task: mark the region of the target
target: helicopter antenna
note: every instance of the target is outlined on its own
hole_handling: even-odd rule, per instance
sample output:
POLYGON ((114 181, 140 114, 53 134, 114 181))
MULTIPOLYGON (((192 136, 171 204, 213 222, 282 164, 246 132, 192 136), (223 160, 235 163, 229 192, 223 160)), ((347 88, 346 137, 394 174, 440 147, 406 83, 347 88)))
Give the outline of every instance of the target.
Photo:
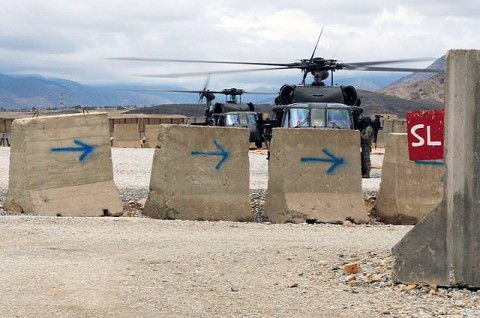
MULTIPOLYGON (((315 46, 310 59, 308 63, 308 65, 312 64, 317 47, 322 34, 324 29, 324 26, 323 26, 319 35, 315 46)), ((308 69, 305 69, 301 85, 305 85, 305 81, 308 74, 308 69)))
POLYGON ((334 52, 332 56, 332 58, 333 60, 343 45, 343 41, 337 48, 334 52))

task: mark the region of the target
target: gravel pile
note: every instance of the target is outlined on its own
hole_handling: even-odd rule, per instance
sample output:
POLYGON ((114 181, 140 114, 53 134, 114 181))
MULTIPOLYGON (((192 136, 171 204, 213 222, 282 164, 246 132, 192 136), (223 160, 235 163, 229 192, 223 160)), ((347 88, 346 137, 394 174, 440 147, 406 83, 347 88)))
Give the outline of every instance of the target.
POLYGON ((251 202, 254 221, 259 222, 267 222, 268 220, 264 213, 264 207, 266 195, 266 190, 264 189, 256 189, 254 190, 250 190, 250 198, 251 202))

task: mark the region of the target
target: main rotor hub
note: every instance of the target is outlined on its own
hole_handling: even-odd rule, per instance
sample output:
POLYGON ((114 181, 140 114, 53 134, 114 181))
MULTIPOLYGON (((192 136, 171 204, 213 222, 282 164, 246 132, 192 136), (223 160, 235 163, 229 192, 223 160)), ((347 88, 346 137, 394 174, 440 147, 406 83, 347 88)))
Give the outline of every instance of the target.
POLYGON ((333 59, 315 58, 311 59, 302 59, 298 65, 298 68, 302 68, 301 69, 310 73, 314 76, 316 72, 331 71, 335 71, 335 70, 343 68, 341 63, 338 63, 338 61, 333 59))
POLYGON ((244 89, 230 88, 228 89, 221 90, 224 95, 233 96, 240 96, 244 93, 244 89))

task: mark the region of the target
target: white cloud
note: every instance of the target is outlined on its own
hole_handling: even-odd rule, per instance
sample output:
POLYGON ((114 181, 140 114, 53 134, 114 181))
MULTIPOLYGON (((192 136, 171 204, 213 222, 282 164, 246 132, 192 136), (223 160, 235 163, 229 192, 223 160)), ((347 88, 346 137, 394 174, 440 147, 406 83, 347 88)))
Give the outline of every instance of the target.
MULTIPOLYGON (((148 0, 97 0, 71 1, 18 0, 3 2, 0 14, 0 73, 33 73, 70 79, 85 83, 113 83, 142 82, 154 84, 179 83, 192 87, 201 87, 205 78, 177 79, 153 79, 134 76, 138 74, 184 72, 236 68, 222 65, 183 65, 171 63, 142 63, 109 61, 105 57, 124 56, 276 62, 289 62, 310 56, 321 28, 325 27, 316 55, 336 59, 346 62, 423 57, 439 57, 452 48, 478 48, 477 31, 480 27, 480 2, 461 0, 456 2, 427 0, 385 1, 315 1, 307 0, 249 1, 209 0, 205 1, 175 0, 160 1, 148 0)), ((294 71, 216 76, 233 87, 237 83, 256 85, 276 84, 282 78, 288 80, 300 74, 294 71)))

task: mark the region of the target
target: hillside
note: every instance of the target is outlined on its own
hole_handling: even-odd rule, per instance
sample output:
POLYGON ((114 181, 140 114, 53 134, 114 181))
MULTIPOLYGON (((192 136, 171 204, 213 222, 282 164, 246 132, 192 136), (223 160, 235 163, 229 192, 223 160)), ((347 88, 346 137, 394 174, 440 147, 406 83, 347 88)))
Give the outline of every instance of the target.
MULTIPOLYGON (((414 101, 430 100, 443 103, 444 99, 444 73, 413 73, 377 91, 379 93, 402 98, 407 100, 414 101)), ((443 56, 430 65, 428 68, 433 69, 445 69, 445 57, 443 56)))
POLYGON ((404 118, 406 112, 413 110, 420 110, 437 109, 443 107, 443 102, 427 99, 429 100, 409 100, 394 96, 373 92, 361 90, 358 90, 357 93, 362 102, 361 106, 364 110, 364 114, 368 115, 379 114, 397 114, 399 117, 404 118))
POLYGON ((383 89, 378 91, 387 95, 395 96, 409 100, 413 101, 424 100, 430 100, 437 101, 443 104, 444 98, 444 80, 445 82, 444 74, 436 74, 426 80, 415 82, 405 85, 395 86, 383 89))
POLYGON ((73 81, 61 79, 49 79, 38 76, 13 76, 0 74, 0 108, 5 109, 44 108, 57 108, 63 105, 65 107, 78 105, 87 106, 115 106, 138 105, 146 105, 166 103, 172 102, 165 95, 161 96, 157 94, 119 90, 113 87, 99 86, 89 86, 80 84, 73 81))
MULTIPOLYGON (((443 107, 443 104, 439 102, 428 100, 408 100, 393 96, 362 90, 358 90, 357 93, 362 102, 361 106, 364 110, 364 114, 368 115, 381 114, 397 114, 401 117, 404 117, 406 112, 412 110, 434 109, 443 107)), ((137 109, 129 111, 130 114, 140 113, 147 114, 177 114, 187 116, 203 116, 207 105, 201 104, 164 104, 166 105, 161 105, 137 108, 137 109)), ((262 105, 255 105, 256 112, 271 113, 272 109, 272 105, 260 104, 262 105)))

